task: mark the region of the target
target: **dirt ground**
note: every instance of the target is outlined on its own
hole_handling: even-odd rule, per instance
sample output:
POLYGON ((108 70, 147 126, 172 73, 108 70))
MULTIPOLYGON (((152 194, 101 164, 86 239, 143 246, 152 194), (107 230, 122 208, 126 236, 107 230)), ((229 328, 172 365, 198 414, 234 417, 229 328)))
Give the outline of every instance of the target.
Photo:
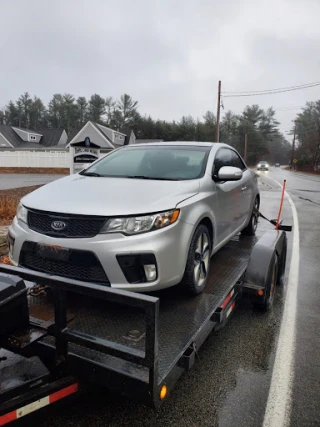
POLYGON ((70 172, 71 171, 67 168, 36 168, 18 167, 14 168, 8 167, 0 167, 0 173, 17 174, 21 173, 22 174, 59 174, 57 175, 63 174, 67 174, 67 176, 70 172))
POLYGON ((42 186, 40 185, 36 186, 26 187, 4 190, 0 190, 0 226, 10 225, 15 215, 17 207, 21 198, 40 187, 42 186))
POLYGON ((8 256, 2 256, 4 257, 0 257, 0 264, 3 264, 12 265, 8 256))

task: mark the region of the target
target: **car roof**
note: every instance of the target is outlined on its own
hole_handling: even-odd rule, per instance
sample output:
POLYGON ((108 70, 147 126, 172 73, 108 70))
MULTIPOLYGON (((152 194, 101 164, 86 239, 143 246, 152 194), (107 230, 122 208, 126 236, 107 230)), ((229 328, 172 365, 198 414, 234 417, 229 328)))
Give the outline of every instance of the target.
MULTIPOLYGON (((143 146, 179 146, 183 145, 186 146, 190 146, 213 147, 213 146, 217 148, 224 146, 225 147, 230 147, 229 145, 222 143, 209 142, 193 141, 168 141, 164 142, 143 143, 141 143, 135 145, 140 147, 143 146)), ((131 146, 136 144, 131 144, 126 147, 133 147, 131 146)))

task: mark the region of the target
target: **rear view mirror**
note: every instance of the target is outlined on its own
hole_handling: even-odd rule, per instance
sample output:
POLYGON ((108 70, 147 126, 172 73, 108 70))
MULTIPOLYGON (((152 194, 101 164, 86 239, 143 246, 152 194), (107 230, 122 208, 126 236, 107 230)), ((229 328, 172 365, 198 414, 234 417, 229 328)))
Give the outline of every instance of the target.
POLYGON ((241 179, 243 175, 243 172, 238 168, 230 166, 224 166, 222 167, 221 167, 218 173, 218 180, 221 181, 236 181, 241 179))

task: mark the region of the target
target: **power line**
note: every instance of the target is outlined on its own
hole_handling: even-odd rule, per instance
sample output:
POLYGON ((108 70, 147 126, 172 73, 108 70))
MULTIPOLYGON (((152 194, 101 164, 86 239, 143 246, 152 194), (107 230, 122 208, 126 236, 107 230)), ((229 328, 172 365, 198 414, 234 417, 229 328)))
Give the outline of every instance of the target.
POLYGON ((292 86, 286 87, 277 88, 271 89, 266 89, 251 91, 224 91, 221 93, 232 94, 248 94, 255 93, 268 92, 272 92, 282 90, 297 89, 307 87, 311 85, 320 85, 320 82, 310 82, 312 83, 307 83, 305 84, 292 86))
POLYGON ((320 86, 320 82, 316 83, 311 83, 307 85, 288 88, 278 89, 263 91, 255 91, 244 93, 246 92, 235 93, 237 92, 224 92, 222 95, 225 97, 223 98, 238 97, 258 96, 263 95, 271 95, 281 93, 310 88, 318 86, 320 86), (226 93, 230 93, 231 94, 223 95, 226 93))

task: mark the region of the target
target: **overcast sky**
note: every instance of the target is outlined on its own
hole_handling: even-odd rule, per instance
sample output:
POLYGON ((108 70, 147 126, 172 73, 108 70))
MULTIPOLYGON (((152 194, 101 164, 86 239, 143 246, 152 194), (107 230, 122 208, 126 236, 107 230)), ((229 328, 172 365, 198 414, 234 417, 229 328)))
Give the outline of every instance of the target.
MULTIPOLYGON (((94 93, 117 98, 125 91, 138 101, 140 114, 150 114, 154 119, 178 120, 183 114, 201 118, 207 109, 216 111, 218 79, 222 81, 223 91, 235 91, 272 89, 320 81, 320 0, 92 0, 0 0, 0 44, 1 50, 0 73, 0 109, 11 99, 15 100, 25 91, 38 96, 47 103, 54 93, 71 93, 76 96, 89 96, 94 93)), ((303 106, 305 102, 320 99, 320 86, 314 88, 268 96, 244 98, 224 98, 224 107, 238 113, 248 104, 258 103, 262 107, 285 108, 303 106)), ((297 110, 277 111, 282 131, 290 129, 297 110)))

